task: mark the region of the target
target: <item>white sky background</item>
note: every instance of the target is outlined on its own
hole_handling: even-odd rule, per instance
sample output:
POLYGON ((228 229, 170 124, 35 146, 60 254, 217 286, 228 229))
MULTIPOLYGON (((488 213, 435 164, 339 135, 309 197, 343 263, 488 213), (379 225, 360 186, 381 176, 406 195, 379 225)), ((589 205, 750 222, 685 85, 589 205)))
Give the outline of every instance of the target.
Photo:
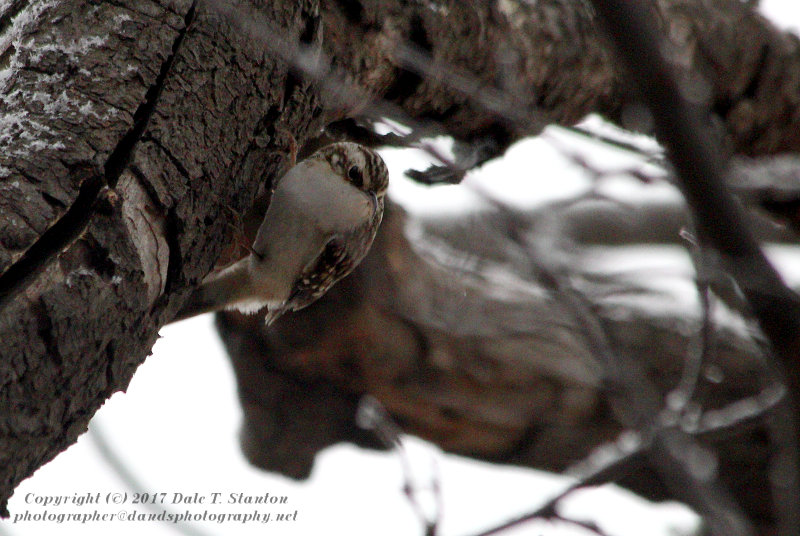
MULTIPOLYGON (((149 493, 166 493, 170 503, 175 493, 209 495, 214 492, 288 496, 288 505, 260 508, 274 514, 297 511, 297 521, 218 525, 209 522, 193 525, 209 535, 272 534, 278 536, 330 534, 409 536, 423 532, 401 490, 403 482, 397 455, 364 451, 345 445, 330 448, 319 457, 310 481, 299 483, 256 470, 245 462, 236 443, 240 417, 233 375, 213 326, 211 315, 165 327, 153 353, 136 373, 127 393, 114 395, 97 414, 92 423, 108 438, 114 450, 149 493)), ((78 443, 21 484, 9 505, 13 520, 0 522, 0 536, 51 534, 107 535, 112 530, 117 534, 176 535, 174 528, 162 523, 13 523, 14 514, 117 512, 146 509, 130 505, 131 492, 101 457, 91 437, 83 435, 78 443), (36 497, 101 493, 101 505, 45 507, 27 503, 36 497), (106 494, 128 492, 128 503, 119 506, 105 504, 106 494)), ((444 502, 442 536, 466 536, 532 509, 570 483, 566 478, 524 469, 493 466, 442 453, 423 441, 408 439, 415 473, 423 485, 430 481, 432 460, 436 459, 444 502)), ((545 196, 554 197, 573 195, 587 184, 578 171, 570 171, 559 148, 575 149, 582 142, 553 132, 551 142, 532 140, 516 145, 502 161, 490 163, 467 179, 488 188, 500 199, 516 206, 535 205, 545 196), (481 176, 492 176, 491 183, 481 181, 481 176)), ((694 525, 693 515, 681 507, 672 505, 650 506, 625 492, 609 487, 582 492, 566 503, 564 514, 597 520, 608 533, 616 536, 684 534, 694 525)), ((416 203, 412 210, 457 210, 480 202, 468 187, 425 188, 400 179, 403 170, 409 167, 425 168, 413 151, 389 151, 385 155, 392 172, 391 194, 404 203, 416 203)), ((779 24, 800 33, 800 8, 794 0, 762 0, 763 11, 779 24)), ((254 511, 253 505, 169 505, 173 511, 216 514, 254 511)), ((539 523, 502 534, 571 535, 588 534, 573 528, 539 523)), ((628 155, 604 155, 603 164, 613 169, 629 166, 628 155)), ((630 187, 615 193, 631 196, 630 187)))

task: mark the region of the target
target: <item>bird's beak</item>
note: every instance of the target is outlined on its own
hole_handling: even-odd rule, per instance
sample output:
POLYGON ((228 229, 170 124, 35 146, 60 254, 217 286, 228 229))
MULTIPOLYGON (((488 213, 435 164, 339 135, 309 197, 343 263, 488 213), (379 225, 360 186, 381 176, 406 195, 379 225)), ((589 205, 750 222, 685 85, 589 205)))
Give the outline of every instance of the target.
POLYGON ((379 209, 379 202, 377 196, 374 192, 368 192, 368 195, 370 199, 372 207, 372 213, 373 217, 378 213, 379 209))

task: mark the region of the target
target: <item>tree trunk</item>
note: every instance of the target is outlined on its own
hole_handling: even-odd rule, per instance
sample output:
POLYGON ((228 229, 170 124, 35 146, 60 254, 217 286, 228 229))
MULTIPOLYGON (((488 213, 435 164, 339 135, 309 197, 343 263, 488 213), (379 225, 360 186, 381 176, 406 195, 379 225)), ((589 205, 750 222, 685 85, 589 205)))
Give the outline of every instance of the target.
MULTIPOLYGON (((125 388, 157 338, 159 328, 172 318, 189 291, 211 268, 231 235, 229 227, 285 164, 290 141, 278 131, 286 124, 300 141, 323 126, 313 91, 289 72, 288 66, 213 10, 189 1, 108 3, 77 1, 16 2, 0 15, 4 31, 3 112, 0 250, 0 502, 3 509, 15 486, 85 432, 89 419, 111 394, 125 388)), ((303 33, 314 6, 309 2, 265 2, 259 11, 295 39, 303 33)))

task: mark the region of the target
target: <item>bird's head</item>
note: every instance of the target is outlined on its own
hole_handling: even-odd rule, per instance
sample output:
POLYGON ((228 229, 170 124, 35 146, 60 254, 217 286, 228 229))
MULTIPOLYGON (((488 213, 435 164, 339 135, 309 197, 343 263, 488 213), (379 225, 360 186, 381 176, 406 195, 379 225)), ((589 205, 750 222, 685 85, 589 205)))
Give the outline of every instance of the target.
POLYGON ((312 158, 319 158, 327 161, 337 176, 350 183, 357 188, 375 199, 381 209, 388 185, 388 170, 382 158, 373 150, 358 144, 350 142, 340 142, 326 146, 315 153, 312 158))

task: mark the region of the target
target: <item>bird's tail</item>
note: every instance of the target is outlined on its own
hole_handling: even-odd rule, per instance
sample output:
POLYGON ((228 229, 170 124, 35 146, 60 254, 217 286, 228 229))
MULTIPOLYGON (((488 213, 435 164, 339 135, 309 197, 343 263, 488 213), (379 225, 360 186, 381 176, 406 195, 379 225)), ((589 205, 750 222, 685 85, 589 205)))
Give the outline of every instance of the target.
POLYGON ((207 277, 192 294, 173 320, 173 322, 193 317, 204 313, 222 310, 230 307, 249 294, 249 275, 245 258, 220 272, 207 277))

